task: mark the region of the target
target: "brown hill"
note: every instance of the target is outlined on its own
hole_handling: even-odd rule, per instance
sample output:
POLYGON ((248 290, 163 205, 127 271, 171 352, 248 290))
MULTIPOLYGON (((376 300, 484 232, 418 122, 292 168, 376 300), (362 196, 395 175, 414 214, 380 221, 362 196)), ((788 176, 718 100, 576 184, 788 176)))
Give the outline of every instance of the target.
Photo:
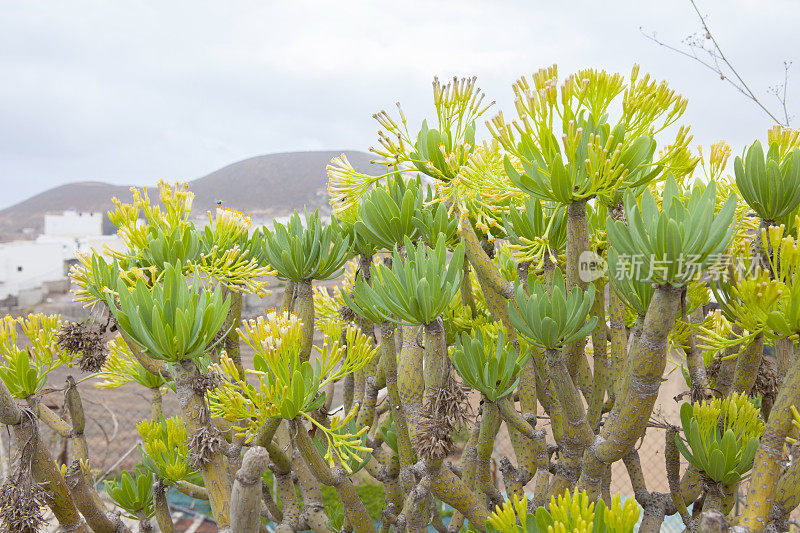
MULTIPOLYGON (((329 209, 325 168, 331 159, 343 153, 332 151, 282 153, 255 157, 232 164, 191 182, 189 187, 196 195, 193 210, 203 213, 214 208, 219 200, 225 206, 256 216, 283 216, 295 209, 301 210, 305 207, 310 210, 319 208, 324 211, 329 209)), ((363 152, 344 152, 353 166, 361 172, 376 174, 382 170, 379 166, 370 164, 371 155, 363 152)))
MULTIPOLYGON (((227 207, 233 208, 260 218, 286 215, 294 209, 319 209, 324 212, 328 210, 325 167, 333 157, 340 155, 341 151, 315 151, 272 154, 254 157, 229 165, 198 179, 189 182, 190 188, 196 195, 192 212, 202 216, 206 211, 214 209, 218 202, 227 207)), ((58 213, 67 209, 105 212, 112 208, 111 198, 115 196, 123 200, 130 199, 129 187, 98 182, 77 182, 56 187, 0 211, 0 241, 24 238, 23 229, 32 228, 28 235, 41 233, 43 226, 43 218, 46 213, 58 213)), ((355 168, 362 172, 377 174, 382 169, 369 163, 370 154, 347 150, 346 155, 355 168)))

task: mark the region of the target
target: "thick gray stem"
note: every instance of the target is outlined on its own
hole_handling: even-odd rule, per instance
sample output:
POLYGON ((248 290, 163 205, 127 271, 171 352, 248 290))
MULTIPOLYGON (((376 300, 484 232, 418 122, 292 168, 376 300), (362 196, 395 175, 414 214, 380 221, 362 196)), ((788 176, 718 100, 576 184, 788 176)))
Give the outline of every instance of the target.
POLYGON ((236 533, 257 533, 261 525, 260 515, 262 495, 261 490, 261 478, 269 463, 269 455, 263 447, 253 447, 245 453, 241 468, 236 473, 231 494, 231 532, 236 533))

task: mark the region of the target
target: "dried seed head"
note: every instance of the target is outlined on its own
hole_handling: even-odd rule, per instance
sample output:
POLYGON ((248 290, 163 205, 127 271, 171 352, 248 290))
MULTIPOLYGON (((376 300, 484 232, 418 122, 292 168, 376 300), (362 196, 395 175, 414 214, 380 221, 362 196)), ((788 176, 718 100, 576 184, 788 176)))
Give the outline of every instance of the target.
POLYGON ((430 460, 439 460, 447 457, 454 447, 452 436, 456 427, 462 427, 469 417, 470 409, 466 387, 449 376, 444 385, 433 393, 425 404, 416 436, 416 443, 419 454, 424 458, 430 460))
POLYGON ((214 455, 221 450, 223 443, 223 437, 216 431, 210 430, 206 427, 202 427, 195 432, 190 439, 188 447, 191 451, 189 461, 192 468, 197 469, 210 463, 214 455))
POLYGON ((773 405, 776 398, 778 389, 778 377, 774 364, 765 357, 762 357, 755 383, 751 392, 752 396, 761 395, 763 401, 773 405))
POLYGON ((342 319, 347 322, 351 322, 355 320, 356 316, 355 312, 348 306, 343 306, 339 309, 339 313, 342 319))
POLYGON ((79 360, 79 366, 82 372, 88 373, 92 373, 100 371, 105 363, 107 357, 107 353, 104 346, 103 346, 102 350, 96 351, 90 351, 84 352, 79 360))
POLYGON ((457 428, 463 427, 471 416, 472 412, 468 396, 469 389, 459 382, 452 378, 452 376, 448 376, 444 386, 436 391, 429 400, 426 405, 426 414, 432 417, 445 418, 452 427, 457 428))
POLYGON ((453 448, 454 444, 452 439, 453 427, 448 419, 434 416, 427 412, 422 415, 418 430, 416 437, 416 445, 419 455, 426 460, 439 460, 443 459, 449 455, 453 448))
POLYGON ((212 372, 208 374, 198 374, 191 383, 192 389, 197 395, 203 396, 208 391, 213 390, 220 384, 221 377, 217 372, 212 372))
POLYGON ((7 532, 36 533, 45 523, 43 509, 46 504, 45 494, 42 488, 32 480, 30 473, 26 468, 7 478, 0 488, 0 519, 2 523, 2 531, 7 532))
POLYGON ((57 344, 66 353, 80 357, 79 366, 83 372, 98 372, 104 364, 107 356, 107 349, 103 339, 103 334, 100 326, 88 326, 84 323, 74 322, 69 322, 62 325, 56 337, 57 344))
POLYGON ((56 337, 57 344, 62 350, 68 353, 75 354, 80 353, 83 348, 83 342, 87 334, 87 328, 83 323, 73 322, 68 322, 61 325, 56 337))

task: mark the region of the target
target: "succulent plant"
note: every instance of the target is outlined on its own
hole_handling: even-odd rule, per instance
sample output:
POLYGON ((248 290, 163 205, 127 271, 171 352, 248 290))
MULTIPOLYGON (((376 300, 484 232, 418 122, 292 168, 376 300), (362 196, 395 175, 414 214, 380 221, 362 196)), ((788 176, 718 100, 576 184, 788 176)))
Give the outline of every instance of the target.
POLYGON ((608 260, 609 278, 613 289, 621 298, 628 308, 634 312, 638 316, 644 317, 652 299, 654 292, 653 284, 628 274, 626 268, 631 265, 629 261, 620 261, 618 252, 612 247, 608 252, 608 260))
POLYGON ((560 269, 556 269, 553 276, 551 294, 541 281, 531 279, 529 283, 530 295, 526 295, 521 285, 517 285, 515 292, 515 301, 508 304, 509 315, 514 326, 521 335, 534 345, 549 349, 556 349, 585 336, 595 328, 597 317, 587 318, 595 297, 594 286, 590 285, 585 292, 577 287, 567 292, 565 281, 560 269))
POLYGON ((794 213, 800 202, 800 139, 796 132, 777 126, 770 130, 768 138, 769 148, 765 156, 760 140, 755 141, 747 150, 744 158, 737 156, 734 161, 734 168, 737 186, 744 199, 761 219, 772 222, 786 222, 788 217, 794 218, 794 213))
POLYGON ((518 260, 531 262, 531 268, 535 271, 541 268, 546 255, 550 254, 549 260, 555 264, 557 257, 552 257, 553 253, 557 254, 566 246, 566 210, 561 206, 554 206, 535 198, 530 198, 526 200, 524 209, 511 209, 505 218, 504 222, 511 248, 518 260))
POLYGON ((337 461, 343 461, 342 465, 351 475, 357 473, 365 467, 371 458, 371 451, 367 444, 367 434, 364 430, 360 432, 356 426, 356 421, 352 418, 346 423, 341 424, 332 430, 333 436, 326 433, 322 433, 322 437, 315 436, 312 440, 320 456, 326 457, 329 454, 329 442, 340 442, 348 440, 354 443, 360 440, 361 449, 352 448, 350 453, 344 453, 337 456, 337 461), (357 439, 352 438, 357 435, 357 439))
MULTIPOLYGON (((235 292, 247 291, 263 295, 265 283, 258 279, 271 273, 263 256, 263 239, 259 232, 250 233, 250 218, 237 211, 218 207, 213 217, 209 212, 209 224, 199 231, 188 219, 189 207, 185 200, 194 196, 183 188, 178 186, 174 190, 162 187, 162 200, 167 208, 165 214, 157 207, 149 207, 149 200, 143 200, 135 194, 134 206, 117 202, 117 209, 110 216, 118 228, 118 232, 128 243, 128 251, 111 253, 117 267, 128 275, 145 279, 148 284, 158 283, 166 264, 179 264, 186 275, 195 275, 221 283, 235 292), (146 206, 145 224, 140 224, 130 218, 138 213, 137 205, 146 206)), ((88 276, 100 287, 115 287, 108 284, 107 276, 96 276, 96 265, 92 265, 92 275, 88 276)), ((78 271, 78 275, 85 278, 88 274, 78 271)), ((84 265, 81 270, 88 270, 89 265, 84 265)))
MULTIPOLYGON (((626 133, 624 126, 619 125, 612 131, 607 123, 596 124, 591 117, 587 119, 579 118, 576 124, 570 124, 566 138, 565 154, 569 160, 565 163, 561 152, 557 148, 550 153, 546 150, 542 150, 533 142, 524 145, 523 150, 527 150, 531 159, 522 159, 522 165, 525 171, 521 175, 510 163, 506 163, 506 172, 515 185, 535 198, 567 204, 602 194, 613 194, 624 178, 639 175, 639 179, 633 181, 628 186, 636 187, 651 181, 654 176, 639 171, 650 164, 655 147, 654 139, 643 135, 626 146, 623 142, 626 133)), ((547 138, 543 144, 552 150, 557 144, 555 135, 546 131, 547 138)))
POLYGON ((341 155, 327 167, 333 217, 328 225, 318 213, 293 215, 272 229, 253 227, 249 216, 220 206, 202 229, 190 215, 194 196, 185 184, 159 184, 157 202, 140 189, 108 214, 126 248, 82 255, 71 273, 77 298, 104 315, 95 331, 38 315, 0 320, 0 420, 22 444, 0 501, 7 527, 31 530, 41 523, 46 504, 65 530, 113 531, 124 527, 102 511, 89 465, 90 452, 78 387, 70 376, 66 391, 69 422, 43 403, 52 369, 69 363, 94 371, 100 389, 135 383, 148 389, 152 420, 140 423, 142 465, 106 485, 113 500, 147 532, 153 511, 162 531, 172 531, 164 484, 206 496, 219 529, 252 532, 264 527, 286 532, 323 524, 368 533, 376 528, 419 531, 439 527, 439 503, 453 506, 449 531, 631 533, 640 514, 635 499, 601 498, 609 470, 624 459, 636 495, 648 492, 634 452, 652 423, 667 365, 676 349, 684 354, 692 397, 706 400, 681 407, 682 432, 669 425, 665 452, 670 494, 646 499, 642 529, 656 530, 673 506, 689 529, 727 508, 736 485, 753 471, 744 510, 734 519, 743 532, 775 527, 800 500, 798 461, 787 461, 783 443, 798 445, 800 368, 793 346, 800 329, 800 170, 800 133, 773 127, 765 150, 756 142, 737 162, 736 179, 725 175, 728 145, 716 142, 707 161, 690 150, 688 128, 680 127, 659 151, 656 142, 683 114, 687 101, 667 86, 633 70, 629 77, 588 68, 560 81, 553 66, 513 85, 517 120, 506 122, 501 113, 488 124, 493 137, 477 144, 477 120, 488 108, 473 78, 433 84, 435 116, 411 132, 401 108, 398 121, 381 111, 378 155, 388 172, 374 177, 360 173, 341 155), (245 294, 263 295, 268 273, 286 281, 281 310, 241 322, 245 294), (60 470, 37 435, 38 422, 69 438, 78 458, 60 470), (514 445, 514 457, 500 462, 509 502, 492 485, 490 462, 501 434, 514 445), (384 483, 378 506, 362 492, 365 475, 384 483), (174 392, 181 414, 163 419, 162 392, 174 392), (470 390, 481 396, 481 416, 471 417, 470 390), (715 293, 721 310, 708 315, 709 290, 715 293), (764 357, 764 348, 774 344, 776 365, 764 357), (335 288, 314 281, 334 278, 345 271, 335 288), (463 454, 456 468, 445 461, 460 450, 463 454), (585 277, 587 259, 602 264, 585 277), (121 334, 105 345, 108 326, 121 334), (536 489, 531 502, 524 491, 529 480, 536 489), (682 478, 702 491, 680 489, 682 478), (681 453, 692 465, 682 476, 681 453))
POLYGON ((148 518, 153 517, 155 513, 153 506, 152 474, 147 470, 137 465, 132 476, 129 472, 123 471, 114 481, 104 481, 105 490, 117 506, 123 510, 129 518, 139 519, 138 513, 142 512, 148 518))
POLYGON ((225 322, 230 305, 230 297, 224 298, 219 286, 212 292, 196 284, 191 285, 181 272, 180 265, 169 265, 165 267, 163 281, 150 288, 140 279, 131 291, 121 279, 117 283, 118 304, 114 296, 106 295, 106 303, 113 313, 119 327, 153 359, 170 362, 196 358, 202 356, 225 322))
POLYGON ((350 241, 342 232, 338 221, 333 217, 329 225, 323 225, 317 212, 305 216, 305 222, 300 217, 296 210, 286 225, 276 222, 272 231, 264 227, 263 233, 264 241, 263 256, 276 272, 279 278, 298 282, 311 279, 324 280, 338 276, 349 255, 350 241))
POLYGON ((442 203, 436 203, 416 212, 412 220, 421 239, 431 247, 435 247, 439 235, 445 235, 447 247, 453 249, 459 244, 460 240, 458 233, 458 224, 456 218, 449 216, 447 207, 442 203))
POLYGON ((738 323, 746 330, 752 333, 763 331, 770 316, 773 315, 773 324, 780 326, 777 319, 780 314, 772 315, 785 300, 786 286, 780 279, 775 279, 767 270, 756 267, 747 272, 738 272, 730 279, 721 279, 711 283, 710 287, 720 308, 725 316, 729 321, 738 323))
POLYGON ((115 292, 118 279, 130 279, 122 275, 119 263, 116 259, 109 263, 99 254, 85 255, 77 254, 79 265, 71 269, 70 276, 75 286, 74 292, 76 301, 81 302, 88 306, 96 302, 101 302, 105 301, 107 294, 115 292))
POLYGON ((345 299, 356 314, 376 322, 391 321, 399 324, 416 325, 429 324, 442 314, 458 291, 463 271, 464 249, 461 244, 454 250, 448 263, 446 256, 447 252, 444 235, 439 235, 434 249, 423 243, 415 245, 406 236, 404 258, 397 249, 393 252, 391 268, 381 264, 371 267, 372 286, 360 279, 356 283, 352 296, 345 295, 345 299))
POLYGON ((142 268, 154 267, 158 273, 168 264, 178 264, 183 265, 189 262, 196 262, 199 258, 202 246, 198 230, 192 225, 187 224, 168 228, 160 226, 151 227, 148 236, 147 246, 135 251, 135 259, 142 268))
POLYGON ((184 424, 178 416, 168 418, 152 421, 144 420, 137 425, 137 429, 143 441, 139 448, 142 458, 142 466, 168 484, 174 484, 180 481, 188 481, 196 484, 203 483, 198 473, 190 465, 190 454, 188 446, 189 439, 184 424))
POLYGON ((420 171, 433 177, 447 181, 455 178, 459 167, 465 164, 471 149, 475 144, 475 124, 467 124, 463 133, 463 144, 454 145, 454 140, 450 131, 446 130, 441 131, 435 128, 429 128, 427 121, 423 121, 414 146, 415 150, 410 154, 416 168, 420 171), (449 160, 448 155, 452 157, 454 161, 449 160))
POLYGON ((493 338, 479 329, 472 335, 465 333, 457 337, 451 352, 450 357, 456 370, 467 385, 479 391, 489 400, 494 402, 511 394, 519 382, 519 373, 531 355, 530 351, 525 350, 518 356, 514 348, 507 343, 505 333, 500 329, 498 336, 493 338))
POLYGON ((428 122, 423 120, 420 130, 415 137, 408 131, 406 118, 399 106, 401 126, 385 112, 378 113, 375 117, 385 132, 379 132, 381 148, 373 151, 386 159, 386 163, 409 163, 417 170, 440 181, 447 182, 457 179, 460 170, 466 163, 469 156, 475 148, 475 120, 483 114, 493 103, 483 104, 484 95, 477 86, 475 77, 458 79, 454 77, 452 81, 444 85, 435 77, 433 84, 433 98, 437 116, 437 127, 429 127, 428 122))
POLYGON ((676 434, 675 441, 678 448, 687 461, 715 482, 731 485, 744 479, 751 468, 764 430, 764 424, 759 417, 759 412, 746 395, 735 393, 723 399, 716 398, 710 401, 682 404, 680 413, 683 430, 683 438, 676 434))
POLYGON ((565 494, 552 497, 548 510, 543 507, 538 507, 535 512, 528 512, 528 502, 519 496, 515 496, 496 508, 488 520, 488 532, 493 533, 548 533, 555 532, 562 533, 632 533, 641 513, 641 508, 633 498, 628 498, 623 505, 619 495, 614 495, 610 507, 601 499, 595 503, 590 501, 585 492, 576 491, 572 494, 568 489, 565 494))
POLYGON ((628 225, 620 221, 607 220, 607 229, 609 244, 616 249, 620 257, 624 256, 629 261, 635 261, 640 270, 632 274, 635 278, 657 284, 683 285, 695 276, 726 248, 735 229, 733 218, 736 205, 736 197, 731 195, 717 214, 714 210, 716 189, 714 181, 705 186, 695 185, 685 206, 681 201, 678 188, 674 179, 668 179, 663 194, 661 211, 659 210, 655 199, 649 189, 643 192, 640 204, 632 192, 626 194, 624 203, 628 225))
MULTIPOLYGON (((785 225, 781 225, 762 230, 762 242, 774 251, 769 260, 769 280, 761 280, 767 284, 769 301, 767 305, 761 304, 759 310, 768 313, 765 321, 768 329, 773 331, 777 335, 787 337, 800 333, 800 278, 797 274, 800 270, 800 246, 785 225)), ((800 222, 798 217, 795 227, 800 222)), ((758 299, 758 293, 763 291, 755 291, 758 299)))
POLYGON ((652 136, 677 120, 685 110, 686 100, 662 83, 658 84, 647 77, 638 79, 638 65, 633 68, 629 81, 620 75, 592 69, 583 70, 569 77, 559 86, 556 66, 539 70, 530 82, 524 77, 514 85, 520 119, 516 127, 507 124, 501 113, 488 125, 505 149, 519 160, 524 172, 518 172, 510 158, 505 159, 506 173, 515 185, 535 198, 567 204, 599 196, 610 204, 620 191, 637 188, 652 181, 660 174, 665 163, 684 151, 689 140, 684 129, 679 130, 675 141, 657 161, 652 161, 656 144, 652 136), (615 124, 609 122, 609 109, 621 94, 624 101, 621 115, 615 124))
POLYGON ((40 391, 44 386, 50 372, 65 364, 70 364, 73 358, 70 353, 58 347, 57 336, 61 322, 59 315, 31 314, 26 317, 15 318, 9 315, 0 320, 0 378, 14 398, 25 399, 40 391), (18 327, 22 330, 24 337, 20 337, 18 327))
POLYGON ((302 417, 315 426, 326 438, 326 457, 332 466, 337 461, 343 461, 346 468, 351 464, 358 466, 363 460, 363 453, 370 451, 361 440, 368 426, 351 433, 349 427, 357 411, 357 405, 344 417, 334 417, 329 426, 322 425, 310 414, 322 406, 326 399, 324 390, 327 385, 363 368, 377 355, 377 349, 369 338, 356 328, 348 327, 345 334, 346 345, 326 337, 313 363, 299 359, 304 326, 294 315, 284 315, 273 312, 264 317, 244 322, 239 332, 243 340, 254 350, 253 369, 246 372, 258 379, 256 386, 241 379, 232 361, 223 354, 219 364, 212 365, 212 370, 225 377, 209 395, 212 413, 226 418, 237 424, 241 434, 251 438, 268 418, 291 420, 302 417))
POLYGON ((420 235, 414 219, 416 215, 424 210, 421 183, 419 179, 406 181, 399 175, 395 175, 384 184, 379 184, 365 195, 359 208, 359 218, 354 224, 355 233, 361 239, 378 249, 392 250, 397 246, 402 245, 405 238, 415 240, 420 235))

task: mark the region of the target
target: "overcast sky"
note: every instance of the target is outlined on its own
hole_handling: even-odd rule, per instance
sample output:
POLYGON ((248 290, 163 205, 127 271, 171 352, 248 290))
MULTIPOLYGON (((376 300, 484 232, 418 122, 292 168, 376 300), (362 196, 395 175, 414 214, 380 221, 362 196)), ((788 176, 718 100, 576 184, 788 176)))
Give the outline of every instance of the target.
MULTIPOLYGON (((557 62, 562 77, 579 68, 593 66, 628 73, 634 62, 690 98, 685 120, 692 125, 696 144, 727 139, 738 153, 745 144, 764 137, 771 120, 710 71, 644 39, 640 27, 675 45, 700 26, 688 0, 650 2, 613 0, 560 2, 477 0, 433 1, 185 1, 1 1, 0 8, 0 142, 1 208, 59 184, 90 179, 122 184, 151 184, 160 179, 191 180, 242 158, 275 152, 324 149, 366 149, 376 141, 373 113, 400 100, 410 121, 417 123, 431 111, 431 78, 477 74, 481 88, 509 115, 513 110, 510 86, 517 77, 557 62)), ((800 34, 797 30, 800 5, 792 1, 697 0, 721 45, 757 94, 773 105, 767 87, 783 80, 783 60, 799 60, 789 80, 789 106, 800 111, 800 34)))

